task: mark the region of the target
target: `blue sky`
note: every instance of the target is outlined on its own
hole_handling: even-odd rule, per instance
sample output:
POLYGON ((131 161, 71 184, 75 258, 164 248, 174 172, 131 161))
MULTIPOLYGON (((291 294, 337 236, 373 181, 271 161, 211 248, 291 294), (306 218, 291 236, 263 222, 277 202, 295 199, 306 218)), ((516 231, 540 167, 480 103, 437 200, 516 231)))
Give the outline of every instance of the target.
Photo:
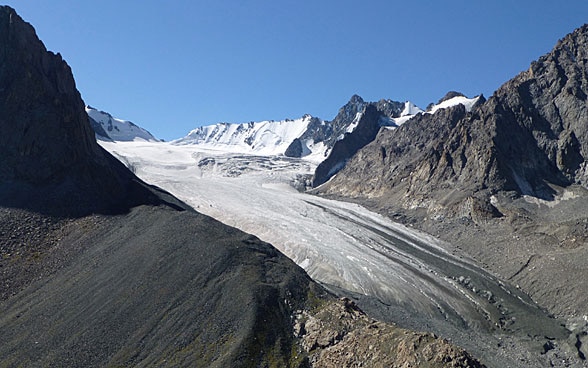
POLYGON ((588 21, 588 1, 504 0, 485 1, 447 0, 396 1, 300 0, 205 1, 201 0, 139 1, 22 0, 5 2, 35 27, 39 36, 49 50, 60 52, 73 69, 78 87, 86 103, 143 126, 158 137, 167 140, 182 137, 195 127, 223 121, 241 122, 302 117, 305 113, 331 120, 354 93, 369 101, 385 98, 401 101, 410 100, 422 107, 441 98, 448 90, 456 90, 470 96, 482 93, 488 97, 503 83, 528 67, 531 61, 550 51, 559 39, 588 21))

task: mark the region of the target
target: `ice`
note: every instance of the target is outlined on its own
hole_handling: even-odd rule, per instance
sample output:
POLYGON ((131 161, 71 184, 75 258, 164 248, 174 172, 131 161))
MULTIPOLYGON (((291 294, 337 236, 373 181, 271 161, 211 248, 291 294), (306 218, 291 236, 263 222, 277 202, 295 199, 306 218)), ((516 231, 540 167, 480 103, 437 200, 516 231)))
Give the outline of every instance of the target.
POLYGON ((448 245, 430 236, 396 223, 357 204, 331 200, 296 191, 289 185, 296 177, 312 175, 317 164, 311 161, 277 156, 262 156, 205 149, 197 145, 175 145, 167 143, 135 142, 99 142, 102 146, 133 168, 141 178, 172 193, 200 212, 252 234, 272 244, 306 270, 309 275, 320 282, 374 297, 387 304, 400 305, 411 313, 438 318, 444 323, 448 320, 475 326, 488 326, 494 307, 485 299, 473 292, 470 285, 465 286, 453 280, 461 276, 471 278, 471 285, 482 286, 504 300, 507 305, 520 304, 515 291, 506 291, 489 275, 472 261, 452 254, 448 245))

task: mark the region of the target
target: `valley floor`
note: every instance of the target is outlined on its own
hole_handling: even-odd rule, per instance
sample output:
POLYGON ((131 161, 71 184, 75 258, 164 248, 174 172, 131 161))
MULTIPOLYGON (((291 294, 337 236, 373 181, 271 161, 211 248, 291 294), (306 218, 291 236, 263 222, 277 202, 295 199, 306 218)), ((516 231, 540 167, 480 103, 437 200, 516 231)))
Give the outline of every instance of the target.
POLYGON ((554 339, 565 341, 568 334, 559 321, 551 318, 518 289, 496 278, 451 245, 423 233, 396 223, 359 205, 316 197, 297 191, 293 186, 302 186, 314 170, 315 164, 303 160, 277 156, 251 156, 202 150, 194 146, 177 146, 166 143, 126 142, 100 142, 102 146, 115 155, 145 181, 167 190, 199 211, 269 242, 306 270, 310 276, 338 293, 355 297, 359 305, 375 317, 413 329, 431 331, 448 338, 470 351, 489 366, 568 366, 575 363, 568 358, 577 353, 572 346, 564 344, 553 349, 544 349, 543 345, 554 339))

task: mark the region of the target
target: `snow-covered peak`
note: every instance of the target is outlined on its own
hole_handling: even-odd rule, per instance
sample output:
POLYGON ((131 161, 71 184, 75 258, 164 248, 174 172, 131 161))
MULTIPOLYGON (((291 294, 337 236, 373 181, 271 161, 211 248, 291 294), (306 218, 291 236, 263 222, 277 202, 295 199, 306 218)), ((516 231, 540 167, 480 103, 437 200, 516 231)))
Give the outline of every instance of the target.
POLYGON ((401 117, 408 116, 416 115, 417 114, 423 112, 423 110, 410 101, 406 101, 405 104, 404 108, 400 115, 401 117))
POLYGON ((464 96, 455 96, 431 107, 427 112, 433 114, 440 109, 448 108, 454 106, 461 104, 466 108, 466 111, 470 112, 473 107, 479 100, 481 96, 477 96, 473 98, 469 98, 464 96))
MULTIPOLYGON (((199 127, 193 130, 186 136, 170 143, 177 145, 197 145, 206 149, 225 152, 264 155, 282 155, 294 140, 300 138, 307 129, 314 118, 309 115, 305 115, 301 118, 292 120, 254 122, 237 124, 225 123, 199 127)), ((303 142, 306 148, 305 153, 310 154, 314 153, 313 148, 313 142, 303 142)))
POLYGON ((91 120, 91 122, 96 133, 97 138, 116 141, 143 141, 158 142, 159 140, 146 130, 128 121, 115 118, 110 114, 106 112, 98 110, 90 106, 86 106, 86 111, 91 120))

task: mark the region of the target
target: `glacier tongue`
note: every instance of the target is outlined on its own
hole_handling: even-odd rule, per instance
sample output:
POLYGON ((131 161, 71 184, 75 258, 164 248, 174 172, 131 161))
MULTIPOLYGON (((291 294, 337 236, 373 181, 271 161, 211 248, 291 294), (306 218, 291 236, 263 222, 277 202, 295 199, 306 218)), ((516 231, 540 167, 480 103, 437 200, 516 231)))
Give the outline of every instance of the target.
MULTIPOLYGON (((376 298, 386 304, 400 305, 410 313, 457 326, 465 325, 475 330, 491 330, 504 318, 523 320, 542 319, 542 312, 517 290, 502 284, 472 261, 453 254, 455 249, 427 235, 405 227, 355 204, 330 200, 298 192, 289 185, 303 175, 312 173, 315 167, 310 161, 280 156, 249 155, 208 151, 197 145, 174 145, 167 143, 129 142, 101 142, 102 146, 133 168, 140 178, 169 191, 192 206, 198 211, 257 236, 271 243, 304 268, 316 280, 376 298), (501 304, 493 303, 486 295, 493 295, 501 304)), ((533 333, 540 334, 542 326, 537 326, 533 333)))

